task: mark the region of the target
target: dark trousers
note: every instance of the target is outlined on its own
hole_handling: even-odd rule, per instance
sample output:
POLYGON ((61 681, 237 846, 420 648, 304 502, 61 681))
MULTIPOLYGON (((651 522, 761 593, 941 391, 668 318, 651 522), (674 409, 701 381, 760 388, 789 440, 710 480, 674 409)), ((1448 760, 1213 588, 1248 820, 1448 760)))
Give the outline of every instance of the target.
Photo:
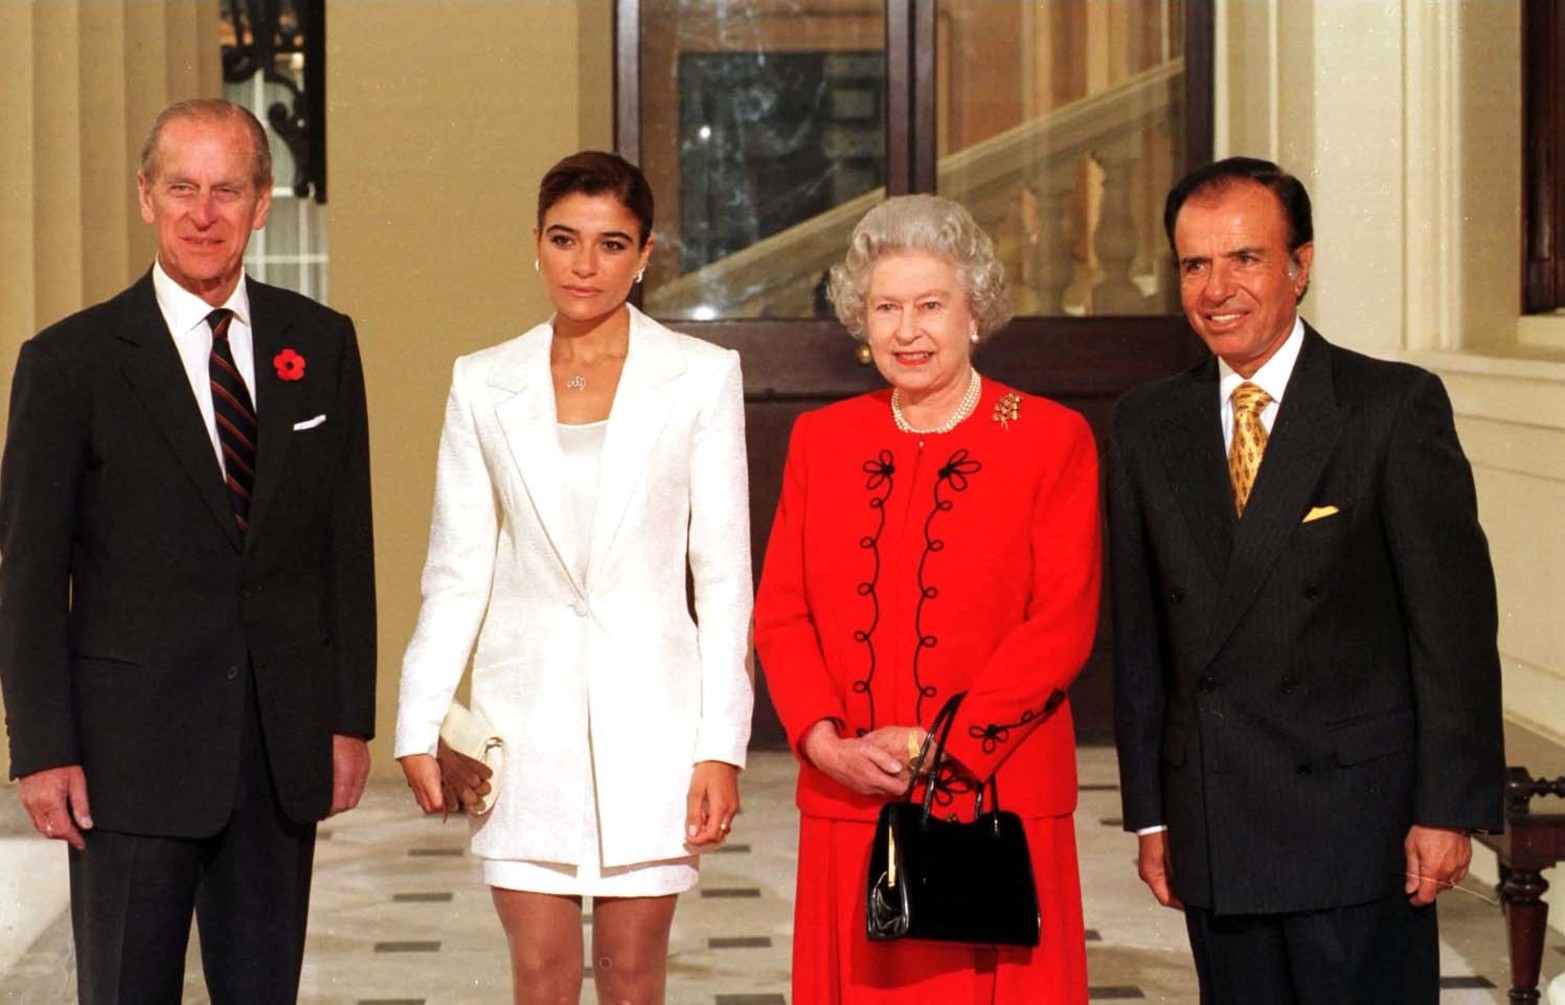
MULTIPOLYGON (((204 974, 213 1005, 287 1005, 296 1001, 304 944, 316 825, 288 821, 276 800, 252 690, 247 704, 235 804, 227 826, 214 837, 193 839, 138 835, 95 829, 85 833, 86 850, 70 852, 69 871, 79 994, 81 1005, 176 1005, 181 1001, 192 912, 198 923, 204 974)), ((169 765, 175 785, 180 766, 169 765)))
POLYGON ((1186 907, 1186 921, 1200 985, 1202 1005, 1437 1005, 1439 994, 1439 948, 1435 906, 1416 908, 1401 894, 1366 904, 1315 911, 1264 915, 1217 915, 1206 909, 1186 907))

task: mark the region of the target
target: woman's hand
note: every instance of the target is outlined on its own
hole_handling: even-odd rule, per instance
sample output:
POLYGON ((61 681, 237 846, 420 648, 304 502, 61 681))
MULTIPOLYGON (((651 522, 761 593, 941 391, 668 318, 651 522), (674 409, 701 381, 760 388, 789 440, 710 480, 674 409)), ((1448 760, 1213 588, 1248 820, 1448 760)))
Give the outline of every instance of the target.
POLYGON ((910 769, 916 759, 927 732, 918 726, 889 725, 879 728, 865 735, 861 739, 898 758, 910 769))
POLYGON ((695 765, 687 799, 687 832, 686 843, 698 851, 711 851, 722 845, 729 835, 733 819, 740 811, 738 788, 738 767, 724 762, 711 760, 699 762, 695 765))
POLYGON ((900 796, 906 789, 910 778, 907 765, 908 727, 887 726, 860 738, 843 738, 838 735, 836 725, 832 720, 824 719, 814 724, 804 735, 800 745, 802 753, 814 766, 851 791, 868 796, 900 796))
POLYGON ((414 797, 423 812, 429 814, 445 812, 447 804, 444 798, 440 767, 435 758, 427 754, 411 754, 398 759, 414 797))

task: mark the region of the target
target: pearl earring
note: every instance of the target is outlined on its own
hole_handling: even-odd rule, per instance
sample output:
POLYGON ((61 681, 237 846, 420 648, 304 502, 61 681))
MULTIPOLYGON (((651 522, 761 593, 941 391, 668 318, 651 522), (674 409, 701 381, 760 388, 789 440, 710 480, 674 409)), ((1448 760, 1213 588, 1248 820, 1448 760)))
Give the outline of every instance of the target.
POLYGON ((969 337, 971 344, 976 346, 979 342, 979 336, 976 330, 972 330, 969 337))
POLYGON ((540 263, 539 259, 535 258, 534 265, 535 272, 540 272, 541 270, 540 263))

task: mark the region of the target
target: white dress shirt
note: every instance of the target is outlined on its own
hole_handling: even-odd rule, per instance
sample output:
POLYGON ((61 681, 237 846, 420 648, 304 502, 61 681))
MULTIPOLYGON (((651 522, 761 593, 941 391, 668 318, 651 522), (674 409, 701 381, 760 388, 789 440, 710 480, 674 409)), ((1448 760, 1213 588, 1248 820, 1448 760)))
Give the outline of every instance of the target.
MULTIPOLYGON (((210 386, 210 357, 213 339, 205 318, 215 307, 182 287, 163 270, 159 262, 153 265, 153 283, 158 306, 179 354, 213 448, 214 456, 222 470, 222 450, 218 437, 210 386)), ((250 308, 245 277, 241 274, 238 284, 222 306, 235 314, 227 332, 235 363, 255 405, 255 372, 250 308)))
POLYGON ((1291 332, 1272 357, 1266 361, 1254 375, 1248 378, 1241 376, 1219 357, 1218 362, 1219 371, 1220 413, 1224 438, 1225 453, 1231 448, 1233 432, 1233 407, 1231 397, 1234 390, 1247 381, 1261 387, 1272 399, 1259 416, 1266 431, 1271 433, 1288 382, 1302 347, 1304 331, 1302 319, 1296 315, 1291 332))

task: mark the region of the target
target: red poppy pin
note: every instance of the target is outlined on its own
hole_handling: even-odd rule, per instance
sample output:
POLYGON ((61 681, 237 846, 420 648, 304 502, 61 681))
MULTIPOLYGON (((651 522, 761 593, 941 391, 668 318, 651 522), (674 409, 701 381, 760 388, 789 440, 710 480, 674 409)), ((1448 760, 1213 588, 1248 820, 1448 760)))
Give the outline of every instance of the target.
POLYGON ((305 371, 306 362, 305 358, 291 348, 285 348, 274 357, 273 364, 279 379, 287 381, 295 381, 303 378, 305 371))

